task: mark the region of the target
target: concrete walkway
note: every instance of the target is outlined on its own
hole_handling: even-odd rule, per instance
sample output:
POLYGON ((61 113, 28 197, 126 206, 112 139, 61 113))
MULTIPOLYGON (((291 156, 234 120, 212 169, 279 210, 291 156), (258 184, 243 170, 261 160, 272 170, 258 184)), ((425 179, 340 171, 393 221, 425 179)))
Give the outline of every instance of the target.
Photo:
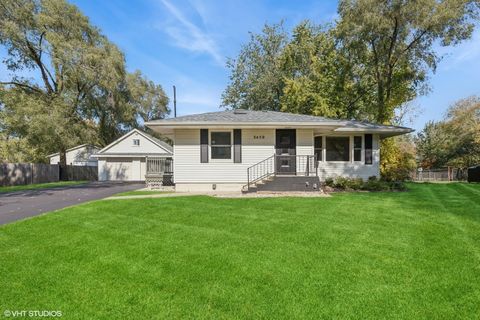
POLYGON ((104 200, 121 200, 134 199, 157 198, 177 197, 188 196, 208 196, 222 198, 261 198, 284 197, 330 197, 330 195, 322 192, 265 192, 249 193, 243 194, 239 192, 231 192, 201 193, 179 192, 173 192, 169 193, 163 193, 143 195, 115 196, 109 197, 104 200))
POLYGON ((107 182, 94 182, 81 185, 67 186, 48 189, 28 190, 9 193, 0 193, 0 225, 34 216, 47 212, 78 204, 89 201, 101 199, 111 196, 117 193, 135 190, 145 187, 144 183, 129 183, 107 182))

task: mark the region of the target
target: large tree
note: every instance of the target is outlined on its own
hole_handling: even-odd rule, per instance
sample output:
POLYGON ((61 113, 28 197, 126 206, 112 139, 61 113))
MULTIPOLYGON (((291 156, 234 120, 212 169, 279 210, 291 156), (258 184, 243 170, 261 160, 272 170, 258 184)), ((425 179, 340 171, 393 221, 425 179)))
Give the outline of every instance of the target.
POLYGON ((362 89, 366 80, 360 81, 355 80, 356 65, 352 63, 352 59, 335 38, 335 31, 326 27, 317 26, 308 21, 304 21, 294 28, 291 39, 284 49, 280 58, 284 72, 284 85, 281 100, 281 111, 339 118, 362 118, 362 102, 367 98, 362 89))
POLYGON ((338 37, 346 48, 362 62, 362 76, 373 80, 372 86, 369 91, 374 93, 369 112, 377 122, 384 123, 390 122, 394 116, 395 109, 427 91, 428 87, 427 79, 430 72, 435 70, 437 64, 441 58, 435 49, 436 43, 445 46, 454 45, 466 39, 470 38, 475 25, 475 21, 478 17, 479 0, 419 0, 415 1, 405 0, 342 0, 339 5, 339 18, 337 28, 338 37))
POLYGON ((109 143, 125 130, 138 125, 138 120, 148 114, 155 114, 161 116, 161 112, 169 112, 166 108, 167 100, 161 87, 152 84, 138 73, 129 76, 125 70, 124 54, 113 44, 74 6, 63 0, 5 0, 0 3, 0 44, 6 48, 8 54, 4 62, 12 74, 11 79, 0 83, 0 128, 2 139, 5 143, 28 145, 36 156, 25 160, 35 160, 51 152, 60 151, 62 160, 66 149, 78 143, 94 143, 103 145, 109 143))
POLYGON ((223 106, 235 108, 279 110, 390 123, 394 120, 396 110, 416 97, 428 91, 428 75, 433 72, 441 58, 435 49, 437 45, 450 46, 470 38, 478 15, 479 0, 420 0, 416 1, 402 0, 341 0, 338 8, 339 18, 331 28, 317 26, 308 22, 303 22, 294 29, 292 36, 277 26, 266 27, 262 34, 252 35, 249 43, 243 46, 238 57, 229 64, 231 71, 230 82, 223 95, 223 106))
POLYGON ((283 27, 283 23, 271 26, 266 25, 260 34, 251 34, 249 42, 241 48, 239 55, 236 59, 230 59, 227 64, 231 71, 230 82, 222 95, 223 101, 222 105, 235 108, 240 108, 256 110, 280 110, 280 100, 283 93, 283 72, 279 58, 288 40, 288 36, 283 27))

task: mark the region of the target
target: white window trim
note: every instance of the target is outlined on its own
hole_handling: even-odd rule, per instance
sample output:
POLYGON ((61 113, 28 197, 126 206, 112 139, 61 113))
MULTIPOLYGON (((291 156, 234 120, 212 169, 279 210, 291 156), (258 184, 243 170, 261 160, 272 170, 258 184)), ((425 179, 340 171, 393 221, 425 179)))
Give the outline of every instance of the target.
POLYGON ((209 158, 209 162, 218 163, 232 163, 234 162, 233 149, 233 129, 226 129, 224 130, 209 130, 208 141, 209 148, 209 152, 208 156, 209 158), (218 159, 212 158, 212 148, 211 139, 212 133, 217 133, 219 132, 229 132, 230 134, 230 143, 231 155, 230 159, 218 159))
POLYGON ((364 152, 365 148, 364 143, 365 139, 364 138, 364 134, 355 134, 351 136, 352 142, 351 158, 352 162, 357 164, 360 163, 364 162, 364 152), (355 137, 357 136, 361 137, 361 154, 360 160, 356 161, 355 162, 354 155, 354 137, 355 137))
POLYGON ((352 162, 352 156, 353 150, 352 146, 353 142, 353 136, 351 135, 325 135, 323 140, 324 144, 322 144, 323 150, 323 156, 324 162, 330 163, 347 164, 352 162), (326 156, 326 138, 328 137, 333 137, 331 138, 340 137, 348 137, 349 139, 349 150, 348 155, 349 153, 349 159, 346 161, 327 161, 326 156))

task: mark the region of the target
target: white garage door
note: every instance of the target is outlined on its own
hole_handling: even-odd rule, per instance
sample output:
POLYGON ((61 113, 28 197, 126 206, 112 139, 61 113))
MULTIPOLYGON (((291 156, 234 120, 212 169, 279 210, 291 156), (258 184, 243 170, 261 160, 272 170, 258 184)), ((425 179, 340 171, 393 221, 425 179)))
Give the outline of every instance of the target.
POLYGON ((104 165, 103 170, 103 174, 100 174, 105 180, 124 181, 132 180, 132 159, 127 158, 123 159, 107 159, 104 165))

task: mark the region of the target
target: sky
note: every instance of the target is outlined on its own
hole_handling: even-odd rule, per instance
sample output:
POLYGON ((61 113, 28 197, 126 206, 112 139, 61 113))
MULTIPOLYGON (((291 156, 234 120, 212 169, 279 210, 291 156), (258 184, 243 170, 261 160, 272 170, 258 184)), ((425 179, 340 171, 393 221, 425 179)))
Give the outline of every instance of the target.
MULTIPOLYGON (((229 81, 229 71, 225 65, 227 58, 235 58, 242 45, 249 40, 249 32, 260 32, 265 23, 276 23, 283 20, 287 31, 304 19, 309 19, 316 23, 334 22, 336 18, 337 1, 304 0, 300 1, 282 0, 113 0, 104 1, 72 0, 90 20, 96 26, 125 53, 128 71, 140 70, 150 79, 162 86, 171 100, 170 104, 172 109, 173 97, 172 86, 177 85, 177 115, 181 115, 220 110, 221 95, 229 81)), ((471 40, 465 42, 454 48, 439 48, 439 52, 445 55, 435 74, 431 75, 430 82, 431 90, 429 94, 415 100, 413 104, 417 110, 417 117, 407 124, 420 131, 428 120, 440 120, 449 106, 458 99, 473 95, 480 95, 480 30, 475 32, 471 40)), ((0 65, 0 73, 4 72, 4 67, 0 65)))

